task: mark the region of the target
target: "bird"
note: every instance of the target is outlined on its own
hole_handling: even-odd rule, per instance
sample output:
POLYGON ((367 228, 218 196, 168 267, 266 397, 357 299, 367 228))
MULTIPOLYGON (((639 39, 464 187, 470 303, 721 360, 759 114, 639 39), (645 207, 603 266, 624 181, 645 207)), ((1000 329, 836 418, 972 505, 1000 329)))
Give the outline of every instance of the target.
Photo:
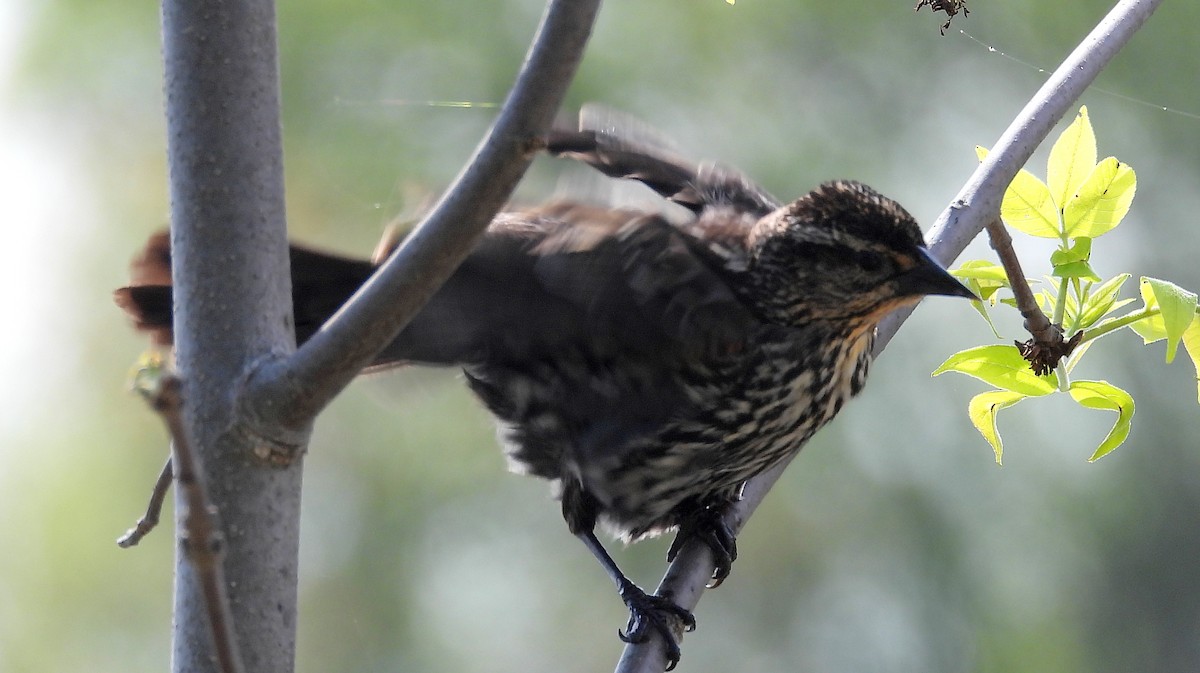
MULTIPOLYGON (((827 181, 790 203, 781 203, 739 171, 718 163, 688 161, 654 141, 583 113, 578 129, 552 129, 541 142, 548 154, 585 163, 612 178, 640 181, 687 214, 679 219, 656 209, 617 208, 563 200, 497 214, 476 248, 422 310, 372 362, 373 368, 411 364, 459 366, 470 389, 495 417, 510 470, 551 481, 569 531, 581 540, 615 583, 630 616, 619 636, 627 642, 644 642, 653 630, 665 639, 668 671, 680 660, 677 628, 695 629, 694 616, 667 597, 648 593, 627 577, 596 535, 599 528, 627 543, 675 531, 668 562, 693 538, 711 548, 716 565, 710 587, 725 580, 737 555, 736 536, 724 519, 747 481, 793 455, 866 384, 877 324, 889 313, 929 295, 976 298, 930 255, 916 220, 899 204, 856 180, 827 181)), ((307 341, 374 272, 377 264, 292 244, 290 254, 297 342, 307 341)), ((159 232, 133 261, 131 284, 115 291, 114 300, 160 345, 172 343, 169 240, 159 232)))

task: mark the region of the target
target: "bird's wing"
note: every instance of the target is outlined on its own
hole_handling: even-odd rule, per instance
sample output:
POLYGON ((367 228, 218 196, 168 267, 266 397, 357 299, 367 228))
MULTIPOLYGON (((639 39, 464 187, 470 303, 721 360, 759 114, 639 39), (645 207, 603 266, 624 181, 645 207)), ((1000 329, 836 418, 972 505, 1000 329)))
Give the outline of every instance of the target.
POLYGON ((546 137, 547 151, 553 155, 582 161, 611 177, 637 180, 645 184, 665 198, 689 209, 703 219, 706 210, 729 208, 757 219, 780 207, 780 202, 737 170, 712 163, 697 164, 680 157, 647 125, 630 117, 596 105, 587 105, 581 110, 579 130, 553 130, 546 137))
POLYGON ((381 357, 386 359, 438 363, 474 363, 554 358, 558 348, 575 349, 582 345, 599 354, 631 354, 648 357, 689 356, 737 347, 756 320, 736 296, 718 266, 721 261, 696 240, 657 215, 563 203, 520 213, 500 215, 474 252, 381 357))

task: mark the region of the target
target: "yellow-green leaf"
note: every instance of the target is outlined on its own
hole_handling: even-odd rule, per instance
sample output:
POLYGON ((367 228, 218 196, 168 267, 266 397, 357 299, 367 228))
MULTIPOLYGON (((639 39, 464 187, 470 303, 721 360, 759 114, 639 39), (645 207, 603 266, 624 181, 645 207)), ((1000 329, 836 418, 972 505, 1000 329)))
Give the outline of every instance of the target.
MULTIPOLYGON (((974 300, 970 302, 972 306, 988 324, 994 336, 998 339, 1003 338, 996 327, 987 310, 986 304, 982 301, 974 300)), ((968 288, 974 290, 974 288, 968 288)))
POLYGON ((968 278, 1001 282, 1004 286, 1008 285, 1007 275, 1003 267, 987 260, 968 260, 955 269, 951 270, 951 274, 959 278, 968 278))
POLYGON ((1057 377, 1053 372, 1039 377, 1032 372, 1028 363, 1020 354, 1016 346, 996 345, 988 345, 965 350, 951 356, 931 374, 937 376, 948 371, 963 373, 986 382, 1000 389, 1032 397, 1041 396, 1054 392, 1057 388, 1057 377))
POLYGON ((997 291, 1008 286, 1007 278, 1002 267, 985 260, 971 260, 964 263, 957 269, 951 271, 952 274, 964 280, 964 284, 980 299, 971 302, 972 306, 985 320, 998 339, 1000 335, 987 311, 986 302, 994 306, 997 299, 996 295, 997 291))
MULTIPOLYGON (((1046 184, 1027 170, 1021 169, 1006 190, 1001 205, 1001 216, 1005 223, 1020 231, 1033 236, 1056 239, 1060 238, 1058 209, 1046 184)), ((977 145, 976 152, 981 162, 987 155, 989 150, 977 145)))
POLYGON ((1071 383, 1069 393, 1076 402, 1086 408, 1115 411, 1119 414, 1116 423, 1089 459, 1089 462, 1099 459, 1121 445, 1128 437, 1135 408, 1134 400, 1127 392, 1105 381, 1093 381, 1079 380, 1071 383))
POLYGON ((969 404, 968 412, 971 422, 992 447, 998 464, 1002 464, 1003 445, 997 428, 997 415, 1000 410, 1009 407, 1026 398, 1023 394, 1002 390, 995 390, 982 393, 973 397, 969 404))
POLYGON ((1052 198, 1059 204, 1065 204, 1078 189, 1093 169, 1097 162, 1097 153, 1095 136, 1088 117, 1086 105, 1080 109, 1075 119, 1059 137, 1052 148, 1048 159, 1047 181, 1052 198))
POLYGON ((1073 262, 1088 261, 1090 258, 1092 243, 1092 239, 1085 237, 1078 237, 1074 241, 1067 249, 1058 249, 1051 254, 1050 262, 1054 265, 1061 265, 1073 262))
POLYGON ((1063 215, 1067 237, 1096 237, 1116 227, 1127 213, 1136 191, 1136 177, 1132 168, 1110 156, 1097 164, 1066 204, 1063 215))
POLYGON ((1001 204, 1001 214, 1005 223, 1029 235, 1046 238, 1060 238, 1057 207, 1046 184, 1027 170, 1022 169, 1014 179, 1006 191, 1001 204))
POLYGON ((1084 261, 1066 263, 1054 266, 1052 272, 1053 276, 1061 278, 1080 278, 1094 282, 1098 282, 1101 279, 1095 273, 1088 262, 1084 261))
POLYGON ((1167 281, 1143 276, 1141 283, 1144 298, 1148 289, 1161 311, 1161 321, 1164 335, 1167 340, 1166 361, 1171 362, 1174 358, 1178 344, 1184 333, 1192 323, 1196 314, 1197 302, 1197 295, 1167 281))
MULTIPOLYGON (((1129 325, 1132 330, 1143 338, 1144 344, 1152 343, 1166 338, 1166 331, 1164 322, 1161 313, 1137 321, 1129 325)), ((1139 288, 1144 304, 1143 310, 1154 309, 1158 308, 1158 303, 1151 286, 1143 278, 1139 288)))
POLYGON ((1079 329, 1088 329, 1107 314, 1132 300, 1125 300, 1117 303, 1116 298, 1122 286, 1131 276, 1127 273, 1122 273, 1098 286, 1094 287, 1085 302, 1079 318, 1079 329))
POLYGON ((1193 363, 1196 372, 1197 390, 1197 399, 1200 404, 1200 316, 1196 316, 1193 320, 1190 326, 1184 333, 1182 339, 1185 349, 1193 363))

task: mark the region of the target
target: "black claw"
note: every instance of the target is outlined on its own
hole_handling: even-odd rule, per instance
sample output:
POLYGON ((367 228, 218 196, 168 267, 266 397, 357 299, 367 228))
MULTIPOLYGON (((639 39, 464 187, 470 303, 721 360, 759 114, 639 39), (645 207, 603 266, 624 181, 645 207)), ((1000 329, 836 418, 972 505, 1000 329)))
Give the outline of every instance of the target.
POLYGON ((668 598, 646 593, 634 584, 630 583, 620 588, 620 594, 630 612, 630 616, 624 631, 618 630, 619 639, 627 643, 643 643, 649 637, 650 629, 657 631, 662 637, 665 643, 667 662, 667 671, 672 670, 679 661, 681 653, 675 631, 676 625, 682 625, 684 632, 695 631, 696 621, 691 612, 677 605, 668 598))
POLYGON ((704 506, 693 511, 681 521, 677 535, 667 553, 667 562, 673 561, 686 543, 694 538, 705 544, 712 552, 715 564, 715 569, 707 588, 716 588, 727 578, 737 557, 736 536, 724 519, 726 506, 704 506))

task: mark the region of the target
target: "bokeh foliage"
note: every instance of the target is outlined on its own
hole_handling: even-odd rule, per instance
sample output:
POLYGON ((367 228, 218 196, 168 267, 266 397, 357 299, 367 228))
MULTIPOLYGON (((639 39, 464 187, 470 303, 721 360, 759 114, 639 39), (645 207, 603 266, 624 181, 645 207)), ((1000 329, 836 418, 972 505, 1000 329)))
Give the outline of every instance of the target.
MULTIPOLYGON (((700 604, 698 631, 686 638, 680 671, 1177 671, 1200 661, 1200 576, 1193 570, 1200 551, 1200 452, 1194 383, 1162 367, 1159 353, 1100 343, 1091 357, 1141 401, 1138 431, 1121 451, 1093 466, 1077 459, 1109 429, 1068 400, 1006 411, 1005 437, 1024 451, 997 470, 960 410, 971 384, 927 379, 943 355, 990 338, 990 330, 961 306, 931 301, 908 323, 876 367, 866 393, 808 447, 746 530, 734 576, 700 604)), ((171 539, 160 530, 135 550, 119 550, 112 540, 135 520, 166 450, 160 424, 123 387, 126 371, 143 347, 108 300, 134 245, 166 221, 167 204, 156 7, 128 0, 48 0, 13 11, 24 31, 3 89, 5 135, 33 148, 28 175, 49 181, 45 220, 9 222, 5 297, 10 313, 0 434, 0 671, 161 671, 169 658, 171 539)), ((1109 1, 977 3, 940 39, 940 19, 900 2, 846 3, 787 0, 642 0, 607 4, 570 101, 600 101, 642 117, 675 139, 686 153, 736 164, 785 198, 830 177, 858 177, 903 202, 922 222, 931 222, 975 165, 969 148, 998 134, 1044 76, 957 33, 959 28, 1023 61, 1051 68, 1108 8, 1109 1)), ((543 484, 505 474, 490 423, 451 371, 411 371, 372 376, 358 383, 320 419, 307 462, 301 596, 299 671, 501 671, 604 670, 615 662, 623 610, 605 577, 565 528, 543 484)), ((542 11, 540 0, 402 3, 296 0, 279 6, 289 215, 295 236, 347 252, 368 253, 384 224, 448 183, 495 111, 423 105, 437 100, 500 101, 542 11)), ((1105 236, 1117 252, 1105 278, 1133 266, 1194 288, 1200 119, 1094 92, 1083 101, 1105 122, 1104 150, 1138 167, 1136 223, 1105 236)), ((1155 104, 1200 114, 1200 51, 1192 48, 1200 5, 1168 2, 1101 80, 1100 87, 1155 104)), ((561 162, 541 161, 519 194, 521 201, 547 197, 565 172, 573 183, 600 184, 561 162)), ((652 585, 661 573, 665 544, 650 542, 616 553, 634 577, 652 585)), ((1045 255, 1036 240, 1017 251, 1045 255)))

